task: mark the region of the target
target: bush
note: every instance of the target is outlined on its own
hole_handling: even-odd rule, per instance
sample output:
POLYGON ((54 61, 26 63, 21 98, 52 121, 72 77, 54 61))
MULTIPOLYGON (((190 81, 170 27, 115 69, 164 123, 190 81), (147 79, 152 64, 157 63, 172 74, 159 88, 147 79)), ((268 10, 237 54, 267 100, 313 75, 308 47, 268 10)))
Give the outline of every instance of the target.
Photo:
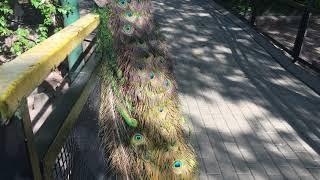
MULTIPOLYGON (((34 0, 26 1, 29 3, 18 3, 22 1, 16 0, 2 0, 0 3, 0 34, 1 46, 0 48, 1 56, 5 56, 4 59, 9 60, 31 48, 35 45, 42 41, 55 32, 61 29, 63 25, 62 20, 62 15, 70 12, 71 8, 67 7, 62 8, 57 2, 56 0, 34 0), (34 12, 33 15, 28 14, 20 19, 17 20, 17 15, 13 8, 18 5, 20 8, 29 12, 34 12), (31 21, 26 20, 28 15, 31 21)), ((2 57, 0 60, 0 65, 1 61, 2 57)))

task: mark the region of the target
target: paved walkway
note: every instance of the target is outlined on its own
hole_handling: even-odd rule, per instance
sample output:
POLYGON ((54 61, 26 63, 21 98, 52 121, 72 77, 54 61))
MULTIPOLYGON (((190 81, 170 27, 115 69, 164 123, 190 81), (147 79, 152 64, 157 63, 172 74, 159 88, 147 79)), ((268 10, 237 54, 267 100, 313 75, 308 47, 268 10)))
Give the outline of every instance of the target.
POLYGON ((249 35, 229 20, 228 15, 223 15, 218 11, 219 7, 210 0, 153 0, 158 20, 161 25, 161 30, 167 39, 171 54, 175 61, 175 70, 184 111, 189 118, 194 131, 193 144, 198 153, 201 164, 200 174, 202 179, 320 179, 320 158, 319 154, 320 120, 320 97, 284 69, 249 35))

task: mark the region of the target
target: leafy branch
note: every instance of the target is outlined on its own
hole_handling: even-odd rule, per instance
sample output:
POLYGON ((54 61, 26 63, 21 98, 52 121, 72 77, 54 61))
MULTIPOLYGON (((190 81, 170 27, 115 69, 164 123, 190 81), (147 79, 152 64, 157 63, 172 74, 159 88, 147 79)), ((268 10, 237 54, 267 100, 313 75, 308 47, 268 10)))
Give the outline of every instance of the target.
POLYGON ((8 0, 3 0, 5 1, 0 2, 0 36, 4 36, 9 35, 11 34, 11 30, 8 27, 8 21, 6 17, 7 17, 13 14, 13 11, 9 5, 8 0))
POLYGON ((5 46, 0 46, 0 52, 6 51, 7 52, 11 52, 13 56, 19 55, 27 50, 31 48, 38 43, 48 38, 49 34, 59 31, 61 28, 56 21, 57 16, 65 15, 71 11, 71 7, 63 7, 59 5, 57 1, 53 0, 30 0, 30 6, 36 10, 39 11, 42 17, 40 17, 43 21, 37 25, 36 31, 31 31, 31 28, 29 27, 18 25, 18 29, 14 30, 16 29, 8 22, 12 22, 12 18, 15 13, 12 6, 12 2, 8 0, 1 0, 0 5, 0 36, 3 41, 6 37, 10 37, 13 41, 9 47, 5 46), (35 33, 36 40, 31 40, 33 39, 29 37, 35 33))

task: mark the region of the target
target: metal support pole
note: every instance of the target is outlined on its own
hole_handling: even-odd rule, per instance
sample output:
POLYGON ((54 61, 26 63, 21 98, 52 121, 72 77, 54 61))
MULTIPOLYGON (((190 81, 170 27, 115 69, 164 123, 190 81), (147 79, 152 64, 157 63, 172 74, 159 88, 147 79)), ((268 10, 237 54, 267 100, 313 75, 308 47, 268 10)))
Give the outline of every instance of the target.
MULTIPOLYGON (((70 12, 65 15, 64 16, 64 25, 65 27, 71 24, 80 18, 78 0, 61 0, 61 4, 63 7, 67 7, 71 8, 71 12, 70 12)), ((70 71, 78 59, 83 50, 82 47, 81 43, 78 47, 77 47, 70 53, 68 59, 69 69, 70 71)), ((71 73, 73 73, 72 71, 71 73)))
POLYGON ((293 63, 295 63, 298 59, 300 55, 304 39, 308 26, 309 21, 311 14, 311 9, 314 5, 315 4, 315 0, 309 0, 308 5, 305 9, 301 20, 300 23, 299 28, 295 41, 293 51, 293 55, 292 53, 294 60, 293 58, 293 63))

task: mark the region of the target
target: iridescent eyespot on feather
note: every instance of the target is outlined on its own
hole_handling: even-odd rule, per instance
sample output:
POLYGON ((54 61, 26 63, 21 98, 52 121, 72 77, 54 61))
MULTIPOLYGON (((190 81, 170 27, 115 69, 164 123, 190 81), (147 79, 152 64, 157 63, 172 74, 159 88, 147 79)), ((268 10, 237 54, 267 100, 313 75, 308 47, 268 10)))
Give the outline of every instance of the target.
POLYGON ((133 27, 129 24, 127 24, 123 26, 123 31, 124 33, 129 35, 133 34, 133 27))
POLYGON ((143 8, 143 4, 142 4, 141 0, 136 0, 136 4, 135 7, 137 10, 141 10, 143 8))
POLYGON ((142 134, 136 133, 132 136, 131 140, 131 144, 135 146, 139 146, 140 145, 145 144, 145 140, 142 134))
POLYGON ((134 135, 135 140, 138 140, 139 141, 143 139, 142 135, 140 134, 135 134, 135 137, 134 135))
POLYGON ((152 71, 150 74, 150 79, 154 79, 155 75, 152 71))
POLYGON ((144 45, 144 41, 141 39, 139 39, 138 42, 138 44, 143 45, 144 45))
POLYGON ((166 81, 165 79, 163 84, 167 89, 170 85, 170 81, 166 79, 166 81))
POLYGON ((126 12, 126 14, 127 17, 132 17, 133 15, 134 14, 130 11, 126 12))
POLYGON ((175 161, 173 165, 173 168, 179 168, 183 166, 183 163, 180 161, 175 161))
POLYGON ((127 1, 125 0, 118 0, 118 5, 123 8, 125 8, 127 5, 127 1))

